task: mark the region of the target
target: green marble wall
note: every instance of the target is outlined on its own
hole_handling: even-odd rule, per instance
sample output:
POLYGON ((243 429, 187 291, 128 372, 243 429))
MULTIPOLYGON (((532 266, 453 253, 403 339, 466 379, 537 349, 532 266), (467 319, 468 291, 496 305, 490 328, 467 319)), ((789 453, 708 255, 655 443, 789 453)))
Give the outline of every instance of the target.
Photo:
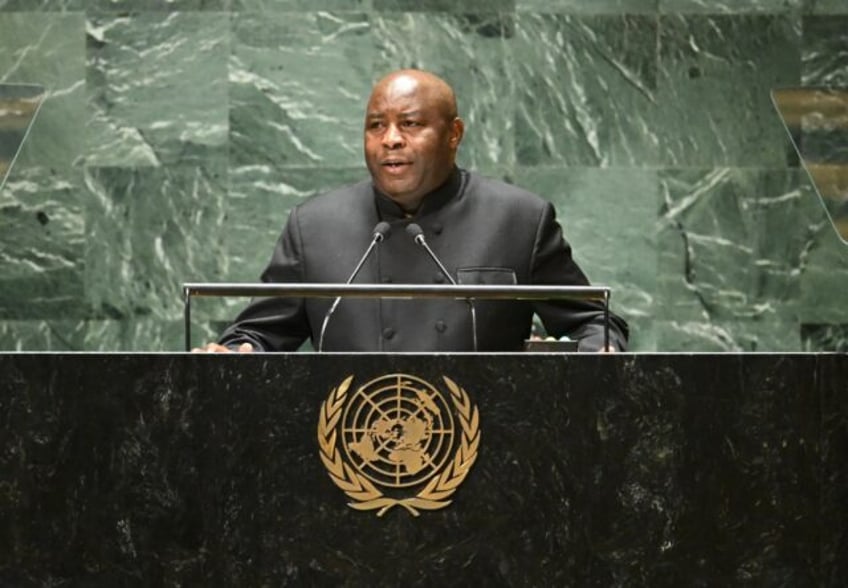
MULTIPOLYGON (((0 348, 36 350, 181 350, 181 281, 253 281, 264 265, 289 207, 317 191, 363 177, 360 120, 371 83, 391 68, 416 65, 439 72, 456 87, 467 128, 462 164, 534 190, 555 202, 576 255, 594 282, 613 285, 615 308, 633 324, 635 351, 848 349, 848 251, 830 227, 768 98, 771 87, 848 83, 848 2, 844 0, 594 0, 0 0, 0 82, 41 83, 50 94, 0 198, 0 348)), ((210 336, 244 301, 198 301, 197 340, 210 336)))

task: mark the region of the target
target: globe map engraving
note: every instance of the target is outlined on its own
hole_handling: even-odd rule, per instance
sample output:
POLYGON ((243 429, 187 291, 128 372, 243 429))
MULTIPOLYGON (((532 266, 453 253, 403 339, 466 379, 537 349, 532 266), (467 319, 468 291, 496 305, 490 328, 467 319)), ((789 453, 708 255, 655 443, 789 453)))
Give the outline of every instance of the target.
POLYGON ((350 462, 356 470, 376 483, 391 488, 402 488, 419 484, 442 468, 454 449, 454 429, 453 412, 443 396, 428 382, 410 375, 393 374, 375 379, 361 386, 351 397, 342 419, 342 440, 350 462))

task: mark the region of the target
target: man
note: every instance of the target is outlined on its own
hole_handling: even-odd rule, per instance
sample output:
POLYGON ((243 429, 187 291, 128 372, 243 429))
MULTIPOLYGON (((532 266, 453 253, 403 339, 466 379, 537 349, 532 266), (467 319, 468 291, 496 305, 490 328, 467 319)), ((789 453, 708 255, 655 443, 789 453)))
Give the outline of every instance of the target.
MULTIPOLYGON (((457 168, 454 161, 464 132, 452 88, 438 76, 419 70, 399 70, 377 82, 367 105, 363 149, 371 179, 308 200, 293 209, 261 280, 269 282, 344 283, 370 243, 377 223, 387 222, 392 229, 360 271, 355 283, 442 283, 450 281, 404 229, 410 222, 418 224, 433 250, 459 284, 497 284, 588 285, 586 277, 573 260, 550 203, 519 188, 457 168)), ((344 298, 329 321, 321 344, 328 351, 443 351, 472 350, 475 335, 468 303, 446 299, 380 300, 344 298)), ((476 335, 479 351, 512 351, 521 349, 529 333, 534 310, 551 335, 578 338, 580 350, 597 351, 603 347, 603 309, 597 302, 562 302, 476 301, 476 335)), ((326 299, 290 299, 270 298, 253 301, 216 342, 202 349, 210 352, 295 350, 309 336, 317 348, 323 321, 333 301, 326 299)), ((627 338, 627 323, 611 314, 611 350, 624 349, 627 338)))

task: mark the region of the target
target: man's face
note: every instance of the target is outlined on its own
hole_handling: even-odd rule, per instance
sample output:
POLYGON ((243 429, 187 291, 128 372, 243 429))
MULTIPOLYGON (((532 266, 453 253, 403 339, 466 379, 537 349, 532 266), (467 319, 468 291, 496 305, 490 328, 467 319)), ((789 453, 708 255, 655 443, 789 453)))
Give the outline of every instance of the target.
POLYGON ((377 87, 369 100, 365 122, 364 149, 367 166, 377 187, 407 210, 417 209, 422 197, 443 183, 453 169, 458 145, 462 135, 462 121, 447 113, 443 101, 433 89, 411 77, 399 77, 377 87))

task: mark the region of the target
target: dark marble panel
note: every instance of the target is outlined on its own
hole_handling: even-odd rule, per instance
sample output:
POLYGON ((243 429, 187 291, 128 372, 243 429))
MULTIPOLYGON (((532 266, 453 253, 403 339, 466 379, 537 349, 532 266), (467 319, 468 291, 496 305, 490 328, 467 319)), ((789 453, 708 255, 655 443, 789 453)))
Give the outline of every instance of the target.
POLYGON ((629 586, 820 585, 844 572, 837 550, 844 545, 845 522, 838 509, 844 499, 846 407, 839 383, 848 375, 845 356, 558 356, 504 355, 496 361, 476 356, 89 356, 0 356, 0 418, 11 425, 0 432, 0 513, 0 578, 7 584, 74 584, 241 585, 456 585, 521 586, 580 585, 629 586), (378 374, 408 372, 438 384, 445 373, 465 388, 480 411, 481 444, 477 462, 447 509, 413 517, 398 507, 382 516, 351 510, 319 460, 315 432, 320 401, 350 373, 358 386, 378 374))
POLYGON ((593 283, 607 285, 613 288, 612 307, 627 320, 644 319, 639 330, 632 330, 630 350, 651 350, 649 320, 658 311, 655 307, 657 266, 655 227, 659 197, 657 172, 642 169, 556 168, 517 168, 514 183, 555 203, 565 237, 572 246, 575 259, 593 283))
POLYGON ((656 132, 662 162, 678 166, 716 165, 781 167, 787 165, 787 153, 792 153, 785 131, 770 101, 769 91, 773 88, 798 85, 800 78, 800 28, 798 19, 790 16, 738 15, 728 16, 677 15, 660 17, 659 74, 656 102, 660 105, 656 132))
POLYGON ((226 211, 225 191, 227 171, 221 167, 203 167, 181 166, 142 168, 86 168, 87 202, 85 298, 99 317, 114 319, 145 317, 152 320, 177 321, 182 315, 181 283, 188 281, 224 281, 227 277, 224 266, 226 262, 219 233, 226 211))
MULTIPOLYGON (((845 466, 848 461, 848 396, 845 391, 848 380, 848 369, 843 355, 829 358, 822 362, 823 366, 830 362, 833 367, 832 376, 822 378, 823 385, 820 442, 822 461, 821 523, 822 533, 822 585, 834 588, 841 585, 848 576, 848 559, 844 558, 848 550, 848 518, 845 514, 848 501, 848 470, 845 466)), ((845 345, 848 330, 843 325, 842 340, 842 352, 848 349, 845 345)))
POLYGON ((365 103, 370 92, 373 48, 368 19, 364 14, 338 13, 239 13, 233 15, 229 80, 230 104, 230 162, 232 166, 252 165, 345 167, 362 164, 362 138, 365 103))
POLYGON ((526 12, 577 14, 653 14, 657 12, 659 0, 596 0, 590 3, 583 0, 516 0, 516 10, 526 12))
MULTIPOLYGON (((641 498, 643 511, 667 512, 666 526, 639 524, 637 534, 645 530, 650 538, 663 531, 653 575, 642 575, 641 585, 742 585, 750 582, 763 585, 816 585, 820 528, 815 520, 806 516, 784 517, 788 512, 802 513, 818 501, 817 436, 819 419, 813 371, 795 371, 786 360, 745 359, 738 379, 725 380, 725 358, 680 358, 674 368, 641 373, 638 369, 628 372, 639 392, 608 404, 609 412, 622 422, 637 422, 642 434, 633 432, 626 455, 635 470, 636 462, 653 463, 657 486, 666 490, 645 495, 645 482, 635 484, 634 498, 641 498), (712 513, 712 505, 720 505, 723 513, 712 513), (698 369, 712 364, 716 371, 698 369), (750 543, 750 535, 761 538, 750 543)), ((603 461, 615 461, 618 456, 610 454, 603 461)))
MULTIPOLYGON (((708 170, 667 170, 660 175, 662 203, 658 240, 660 305, 664 310, 662 318, 686 323, 705 322, 761 321, 769 324, 796 321, 799 313, 800 284, 799 275, 805 269, 815 236, 822 222, 820 207, 814 194, 800 171, 724 168, 708 170)), ((764 340, 762 350, 776 343, 764 340)))
POLYGON ((510 41, 514 34, 514 16, 506 14, 439 14, 389 13, 372 16, 373 35, 376 45, 375 78, 398 68, 415 67, 430 70, 444 78, 453 86, 457 96, 459 113, 467 126, 460 152, 459 159, 461 165, 490 174, 505 174, 514 163, 514 133, 511 119, 514 107, 513 90, 507 61, 510 41))
POLYGON ((788 13, 794 14, 799 12, 805 0, 659 0, 659 11, 665 13, 719 14, 769 13, 773 14, 788 13))
POLYGON ((188 12, 182 13, 147 12, 127 15, 104 12, 89 14, 86 32, 88 64, 87 85, 90 112, 89 141, 84 161, 89 165, 108 166, 146 166, 176 163, 193 164, 226 157, 228 120, 227 72, 229 16, 225 13, 188 12))
POLYGON ((509 46, 516 92, 515 130, 517 162, 524 165, 555 164, 597 166, 637 166, 652 165, 658 162, 658 137, 654 119, 658 106, 663 106, 657 99, 657 19, 649 16, 580 16, 520 13, 516 20, 516 40, 509 46))
POLYGON ((803 37, 802 50, 802 85, 809 86, 848 87, 848 13, 844 16, 805 16, 802 22, 803 37))

